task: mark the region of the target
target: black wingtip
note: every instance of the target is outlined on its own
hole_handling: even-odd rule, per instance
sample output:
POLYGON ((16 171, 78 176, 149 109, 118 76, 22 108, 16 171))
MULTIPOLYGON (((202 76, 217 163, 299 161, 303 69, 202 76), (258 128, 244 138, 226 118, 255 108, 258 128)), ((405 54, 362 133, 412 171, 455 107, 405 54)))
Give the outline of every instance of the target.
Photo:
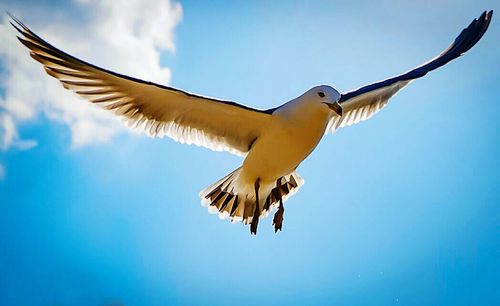
POLYGON ((6 13, 11 19, 10 24, 17 30, 22 33, 27 32, 31 32, 27 26, 12 14, 8 11, 6 11, 6 13))
POLYGON ((479 17, 474 19, 456 38, 454 42, 441 54, 440 58, 426 66, 423 66, 429 71, 433 70, 462 55, 468 51, 475 45, 476 45, 483 36, 489 27, 493 14, 493 10, 487 11, 485 10, 479 17))
POLYGON ((410 80, 422 77, 429 72, 438 68, 459 57, 468 51, 478 43, 488 29, 492 19, 493 14, 493 10, 486 10, 477 18, 476 18, 464 29, 460 33, 454 40, 451 45, 435 58, 428 62, 411 70, 408 72, 398 76, 375 83, 371 84, 349 92, 342 94, 339 103, 343 103, 352 98, 377 89, 388 86, 397 82, 410 80))
POLYGON ((6 10, 5 11, 5 12, 10 19, 9 22, 17 31, 21 32, 16 24, 19 25, 19 21, 10 11, 6 10))
POLYGON ((19 28, 22 27, 23 27, 23 25, 13 14, 8 11, 6 11, 6 13, 9 17, 12 20, 9 20, 9 22, 17 31, 21 33, 24 32, 19 28))
MULTIPOLYGON (((21 23, 11 12, 6 10, 5 13, 6 11, 6 13, 12 21, 14 21, 16 24, 21 25, 21 23)), ((11 23, 12 25, 12 22, 11 23)))

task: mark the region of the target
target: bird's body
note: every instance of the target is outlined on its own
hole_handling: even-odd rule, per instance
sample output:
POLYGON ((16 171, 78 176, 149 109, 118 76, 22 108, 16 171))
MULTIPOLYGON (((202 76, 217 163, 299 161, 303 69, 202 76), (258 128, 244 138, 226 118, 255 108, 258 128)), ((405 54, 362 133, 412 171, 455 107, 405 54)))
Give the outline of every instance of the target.
MULTIPOLYGON (((310 100, 314 101, 313 93, 303 95, 281 106, 274 111, 263 133, 257 137, 243 163, 243 172, 253 184, 259 177, 261 181, 273 183, 280 177, 289 174, 294 171, 297 167, 315 148, 325 133, 326 127, 332 115, 331 110, 323 105, 312 102, 310 100)), ((325 91, 328 89, 335 92, 340 98, 340 94, 330 87, 326 86, 317 86, 310 91, 325 91)))
POLYGON ((289 177, 293 175, 296 185, 292 190, 301 186, 302 180, 295 170, 299 165, 316 147, 324 135, 328 123, 335 114, 327 107, 321 103, 317 103, 318 97, 316 93, 320 92, 324 94, 323 100, 327 101, 340 99, 340 93, 331 87, 322 85, 315 87, 304 94, 290 101, 275 109, 266 119, 260 128, 260 132, 251 143, 250 147, 241 167, 235 171, 229 180, 225 177, 207 189, 201 192, 201 197, 207 199, 206 203, 209 205, 215 203, 212 207, 217 208, 220 201, 223 205, 226 198, 222 195, 213 192, 218 187, 239 198, 241 212, 237 211, 233 214, 220 209, 211 209, 215 213, 219 213, 222 218, 229 217, 233 220, 241 220, 246 223, 252 222, 254 216, 248 213, 253 212, 256 201, 255 190, 255 182, 259 182, 260 197, 258 210, 260 215, 266 215, 273 206, 279 203, 279 196, 287 196, 290 190, 281 190, 280 195, 271 200, 270 196, 277 185, 278 180, 289 181, 289 177), (247 206, 251 207, 250 211, 244 212, 247 206))
POLYGON ((200 96, 177 89, 139 80, 103 69, 78 59, 50 45, 15 18, 12 24, 22 36, 18 39, 30 50, 30 55, 44 66, 47 73, 60 81, 66 89, 71 90, 93 103, 113 112, 124 119, 129 126, 143 131, 153 137, 167 136, 182 143, 194 144, 218 151, 228 151, 245 157, 242 166, 200 192, 202 203, 208 206, 210 212, 218 213, 220 217, 251 224, 251 232, 256 233, 259 218, 278 208, 273 220, 275 230, 281 230, 284 210, 282 203, 299 189, 303 181, 296 171, 297 167, 316 147, 325 134, 370 118, 387 104, 389 99, 413 80, 421 77, 462 55, 478 42, 489 26, 492 16, 491 11, 484 13, 463 30, 451 45, 434 59, 403 74, 341 94, 333 88, 325 85, 314 87, 298 97, 276 108, 265 110, 257 110, 237 103, 200 96))

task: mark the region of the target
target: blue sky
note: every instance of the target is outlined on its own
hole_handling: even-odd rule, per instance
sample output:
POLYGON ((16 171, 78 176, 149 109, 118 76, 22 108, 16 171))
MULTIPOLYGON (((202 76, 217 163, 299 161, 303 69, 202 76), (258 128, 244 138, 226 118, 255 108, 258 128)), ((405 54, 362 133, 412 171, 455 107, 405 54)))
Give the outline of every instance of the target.
MULTIPOLYGON (((36 140, 37 146, 27 149, 11 147, 0 152, 0 162, 6 173, 0 183, 0 305, 251 305, 491 305, 500 303, 499 279, 500 147, 499 131, 500 21, 495 15, 488 33, 467 55, 415 82, 392 99, 388 107, 368 121, 341 130, 324 138, 314 153, 298 169, 306 184, 287 202, 283 232, 275 234, 269 217, 260 223, 258 236, 250 236, 247 226, 221 221, 200 206, 197 192, 240 165, 239 157, 120 131, 107 140, 73 147, 74 136, 66 123, 42 112, 15 125, 21 138, 36 140)), ((237 101, 260 108, 270 108, 293 98, 317 84, 330 84, 341 92, 406 71, 440 53, 482 10, 500 8, 494 1, 405 1, 303 2, 214 2, 182 1, 182 19, 172 31, 175 51, 161 51, 160 64, 171 69, 170 85, 201 94, 237 101)), ((31 2, 1 1, 0 6, 22 17, 34 30, 55 21, 87 22, 95 11, 82 11, 80 4, 55 1, 31 2)), ((11 72, 2 67, 0 81, 11 72)), ((72 51, 72 45, 66 41, 65 50, 72 51)), ((4 97, 9 88, 1 88, 4 97)))

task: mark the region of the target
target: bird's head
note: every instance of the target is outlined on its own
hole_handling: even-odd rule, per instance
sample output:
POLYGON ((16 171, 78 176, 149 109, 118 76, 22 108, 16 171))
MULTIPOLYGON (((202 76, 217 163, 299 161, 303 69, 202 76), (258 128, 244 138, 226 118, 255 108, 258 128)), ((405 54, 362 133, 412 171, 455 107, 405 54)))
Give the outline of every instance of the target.
POLYGON ((342 116, 342 108, 339 102, 341 95, 339 92, 332 87, 327 85, 321 85, 312 88, 304 94, 309 102, 322 107, 327 107, 331 110, 335 112, 338 116, 342 116))

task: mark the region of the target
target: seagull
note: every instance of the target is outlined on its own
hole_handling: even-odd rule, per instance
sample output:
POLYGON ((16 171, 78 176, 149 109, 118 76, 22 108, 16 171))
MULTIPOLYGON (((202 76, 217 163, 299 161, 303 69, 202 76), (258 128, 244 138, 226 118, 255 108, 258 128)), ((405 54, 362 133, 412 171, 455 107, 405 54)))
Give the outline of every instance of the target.
POLYGON ((484 11, 480 17, 474 20, 458 36, 448 48, 431 60, 403 74, 343 93, 328 85, 316 86, 297 97, 275 108, 260 110, 237 103, 198 95, 178 89, 141 80, 101 68, 74 57, 51 45, 10 14, 11 24, 19 33, 17 37, 21 43, 29 49, 31 57, 43 65, 46 73, 60 81, 63 87, 74 92, 89 101, 121 117, 129 127, 140 130, 152 137, 162 137, 167 136, 180 143, 193 144, 217 151, 227 151, 244 157, 242 165, 238 168, 199 193, 203 205, 207 206, 210 213, 218 214, 220 218, 250 225, 250 234, 256 234, 259 220, 274 210, 273 224, 275 232, 282 230, 284 210, 283 203, 301 187, 304 181, 296 170, 299 165, 316 147, 324 135, 343 127, 352 125, 370 118, 386 106, 390 98, 411 82, 459 57, 473 47, 482 37, 491 22, 493 11, 484 11))

